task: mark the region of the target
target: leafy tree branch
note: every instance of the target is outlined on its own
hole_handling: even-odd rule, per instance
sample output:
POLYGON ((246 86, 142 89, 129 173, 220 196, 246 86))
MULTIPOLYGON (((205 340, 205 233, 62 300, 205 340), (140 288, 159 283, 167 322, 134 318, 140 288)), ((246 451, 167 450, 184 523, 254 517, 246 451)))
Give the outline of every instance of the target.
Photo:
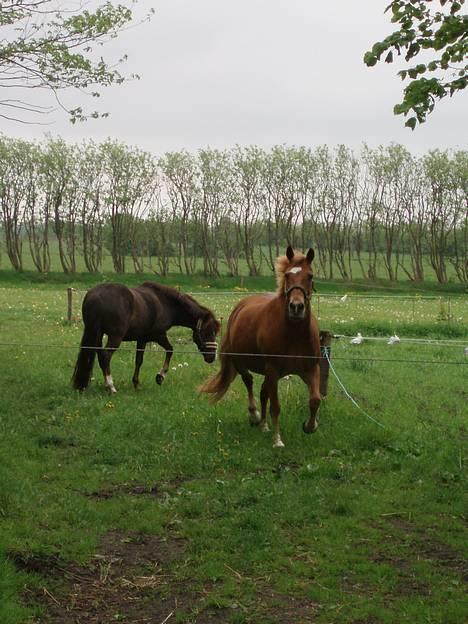
POLYGON ((383 40, 374 44, 371 50, 364 54, 364 63, 371 68, 383 59, 387 64, 394 61, 395 53, 399 56, 403 54, 408 66, 397 73, 403 80, 410 79, 403 92, 403 101, 394 106, 394 114, 411 115, 404 124, 414 130, 417 123, 423 123, 434 108, 437 101, 461 91, 467 86, 468 32, 468 15, 461 13, 466 0, 439 0, 434 2, 423 0, 393 0, 386 9, 392 14, 391 21, 400 27, 383 40), (411 64, 418 55, 424 56, 424 62, 411 64))
MULTIPOLYGON (((86 92, 95 97, 99 97, 99 88, 115 84, 121 84, 125 79, 138 77, 134 75, 124 77, 117 68, 126 60, 126 55, 113 65, 109 63, 96 53, 96 49, 118 36, 121 31, 130 26, 134 19, 131 5, 115 4, 109 0, 92 9, 89 2, 57 2, 53 0, 11 0, 0 4, 0 93, 5 93, 7 89, 44 89, 52 92, 59 106, 66 110, 72 122, 108 115, 97 111, 85 112, 82 107, 66 108, 63 104, 59 93, 66 89, 73 89, 86 92)), ((28 118, 21 117, 22 112, 43 114, 53 109, 38 106, 32 101, 26 102, 4 97, 0 99, 0 117, 28 122, 28 118), (12 117, 11 110, 16 108, 19 117, 12 117)), ((147 20, 154 11, 150 11, 142 20, 147 20)))

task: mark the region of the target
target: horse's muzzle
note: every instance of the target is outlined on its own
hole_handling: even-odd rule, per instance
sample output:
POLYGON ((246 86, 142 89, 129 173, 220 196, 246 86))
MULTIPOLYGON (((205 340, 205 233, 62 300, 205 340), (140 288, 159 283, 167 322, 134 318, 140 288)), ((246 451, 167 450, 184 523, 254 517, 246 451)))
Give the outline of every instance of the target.
POLYGON ((288 318, 293 321, 300 321, 305 319, 306 313, 306 305, 302 302, 289 302, 288 307, 288 318))
POLYGON ((216 358, 217 348, 217 343, 215 342, 208 342, 203 345, 203 356, 206 363, 212 363, 214 362, 216 358))

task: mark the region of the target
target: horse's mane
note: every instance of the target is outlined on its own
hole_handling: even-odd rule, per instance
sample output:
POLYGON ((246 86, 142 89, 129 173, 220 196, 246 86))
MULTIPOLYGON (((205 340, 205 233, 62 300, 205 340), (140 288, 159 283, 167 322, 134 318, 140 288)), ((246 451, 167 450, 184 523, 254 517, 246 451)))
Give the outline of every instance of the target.
POLYGON ((213 316, 213 313, 206 307, 197 302, 194 298, 187 294, 181 292, 175 288, 167 286, 154 282, 143 282, 142 286, 150 288, 159 294, 176 303, 183 306, 189 314, 197 318, 208 315, 213 316))
POLYGON ((280 256, 276 259, 275 264, 275 271, 276 277, 277 291, 279 294, 283 293, 285 286, 285 275, 288 269, 293 266, 299 264, 307 258, 304 254, 296 252, 291 262, 286 255, 280 256))

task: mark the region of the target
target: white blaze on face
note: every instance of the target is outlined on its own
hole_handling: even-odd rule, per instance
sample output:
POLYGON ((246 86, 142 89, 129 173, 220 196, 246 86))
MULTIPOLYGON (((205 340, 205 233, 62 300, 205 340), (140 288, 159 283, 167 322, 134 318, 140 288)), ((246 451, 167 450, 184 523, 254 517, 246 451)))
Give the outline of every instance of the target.
POLYGON ((296 274, 302 271, 302 268, 300 267, 295 267, 288 271, 288 273, 295 274, 296 274))

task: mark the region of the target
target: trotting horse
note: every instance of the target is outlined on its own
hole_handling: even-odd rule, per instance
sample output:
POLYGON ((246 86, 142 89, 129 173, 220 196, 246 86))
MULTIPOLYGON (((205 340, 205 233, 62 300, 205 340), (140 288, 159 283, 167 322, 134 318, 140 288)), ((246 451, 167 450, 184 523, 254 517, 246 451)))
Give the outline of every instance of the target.
POLYGON ((166 335, 167 330, 175 325, 191 328, 193 332, 193 340, 207 363, 211 363, 215 360, 217 347, 216 336, 220 328, 220 324, 209 309, 201 305, 188 295, 180 293, 175 289, 152 282, 145 282, 140 286, 131 289, 123 285, 110 283, 98 285, 88 291, 83 301, 82 316, 84 323, 84 331, 72 381, 75 389, 82 390, 88 387, 96 354, 105 379, 105 384, 112 394, 116 392, 110 369, 110 363, 113 352, 119 347, 122 341, 136 341, 137 345, 134 374, 132 379, 135 389, 139 384, 139 371, 142 364, 145 347, 148 342, 156 342, 166 350, 164 365, 156 376, 156 382, 162 385, 173 353, 173 348, 166 335), (104 333, 108 336, 106 346, 102 349, 102 341, 104 333))
POLYGON ((221 348, 221 370, 212 378, 207 380, 201 387, 201 391, 212 395, 212 401, 216 402, 222 398, 236 376, 240 374, 248 392, 248 406, 250 423, 260 425, 262 431, 268 431, 267 416, 267 405, 270 400, 270 413, 274 431, 273 447, 283 447, 279 426, 280 407, 278 397, 278 380, 289 374, 298 374, 308 387, 310 415, 308 421, 303 424, 304 433, 313 433, 318 427, 317 412, 321 401, 320 388, 320 340, 317 322, 310 312, 310 302, 313 280, 311 265, 314 255, 313 249, 309 249, 306 255, 296 253, 289 245, 285 255, 278 258, 276 262, 277 295, 252 295, 241 300, 231 313, 221 348), (261 416, 257 409, 253 393, 253 379, 251 371, 265 376, 261 390, 261 416))

